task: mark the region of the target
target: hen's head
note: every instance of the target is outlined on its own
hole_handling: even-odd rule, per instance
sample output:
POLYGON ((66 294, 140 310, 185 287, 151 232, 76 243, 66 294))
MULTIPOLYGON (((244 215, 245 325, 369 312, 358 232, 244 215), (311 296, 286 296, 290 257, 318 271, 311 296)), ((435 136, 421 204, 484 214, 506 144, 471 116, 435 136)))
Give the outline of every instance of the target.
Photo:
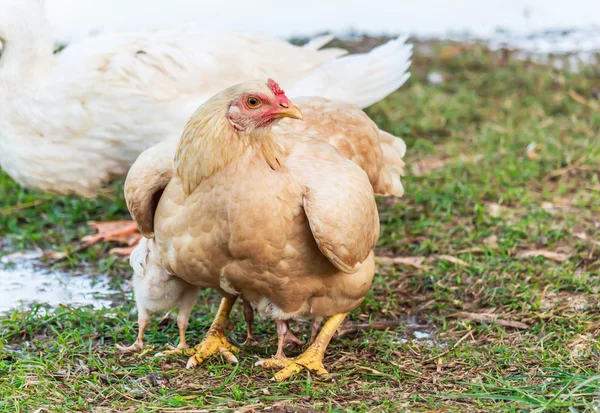
POLYGON ((267 83, 257 82, 247 82, 234 86, 228 90, 230 102, 227 112, 227 119, 232 126, 238 131, 252 131, 259 128, 268 127, 278 120, 287 117, 297 119, 302 119, 302 113, 287 97, 284 92, 274 80, 268 79, 267 83))

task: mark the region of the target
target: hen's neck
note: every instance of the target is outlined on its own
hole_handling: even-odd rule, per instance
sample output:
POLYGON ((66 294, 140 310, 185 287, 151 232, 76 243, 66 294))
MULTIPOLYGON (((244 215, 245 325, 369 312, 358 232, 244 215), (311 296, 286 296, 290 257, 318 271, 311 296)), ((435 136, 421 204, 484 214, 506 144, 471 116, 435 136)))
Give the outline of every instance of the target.
POLYGON ((275 141, 270 127, 263 127, 250 132, 237 132, 226 118, 226 107, 217 105, 212 107, 200 107, 186 126, 178 146, 175 158, 175 166, 177 174, 180 177, 185 195, 190 195, 203 180, 222 170, 233 162, 238 160, 249 151, 262 158, 272 169, 277 170, 281 168, 282 150, 275 141))

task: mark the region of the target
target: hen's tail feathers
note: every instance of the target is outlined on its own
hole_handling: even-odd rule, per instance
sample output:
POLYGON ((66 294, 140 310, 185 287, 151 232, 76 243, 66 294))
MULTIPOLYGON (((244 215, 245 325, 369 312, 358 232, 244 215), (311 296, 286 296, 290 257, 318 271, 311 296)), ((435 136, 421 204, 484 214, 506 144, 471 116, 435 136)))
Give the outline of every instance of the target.
POLYGON ((324 36, 319 36, 311 40, 306 44, 302 47, 309 50, 318 51, 320 55, 326 56, 328 58, 326 61, 334 60, 349 53, 345 50, 340 48, 330 48, 322 49, 322 47, 328 44, 334 39, 334 35, 322 35, 324 36))
POLYGON ((367 107, 381 100, 398 89, 411 76, 408 72, 411 63, 412 51, 412 45, 407 43, 408 36, 400 36, 366 53, 349 55, 325 63, 294 84, 288 91, 288 96, 317 96, 349 102, 363 108, 367 107))
POLYGON ((328 34, 326 35, 318 36, 312 39, 304 45, 302 47, 311 50, 318 50, 320 49, 332 41, 335 37, 334 35, 328 34))
POLYGON ((383 157, 384 165, 380 172, 380 176, 377 191, 381 195, 389 195, 399 197, 403 196, 404 190, 401 180, 401 176, 404 176, 404 168, 405 164, 403 160, 406 150, 406 143, 401 139, 384 131, 380 130, 379 135, 383 157))

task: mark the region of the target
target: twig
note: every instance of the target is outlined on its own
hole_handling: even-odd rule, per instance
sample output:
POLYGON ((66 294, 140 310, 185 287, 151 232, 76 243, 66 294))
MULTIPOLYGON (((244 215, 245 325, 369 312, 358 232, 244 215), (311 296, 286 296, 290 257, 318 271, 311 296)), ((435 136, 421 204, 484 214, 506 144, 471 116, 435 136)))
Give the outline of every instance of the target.
POLYGON ((33 207, 39 205, 43 203, 43 200, 38 199, 38 200, 33 201, 16 205, 0 209, 0 215, 6 215, 17 210, 25 209, 33 207))
POLYGON ((428 363, 438 359, 446 355, 452 351, 470 335, 471 335, 471 331, 468 331, 465 335, 458 340, 451 348, 437 355, 423 361, 425 362, 422 363, 428 363))
POLYGON ((529 329, 528 325, 524 323, 515 321, 500 319, 497 315, 491 314, 479 313, 459 312, 454 315, 459 318, 489 324, 495 324, 518 329, 529 329))
POLYGON ((378 331, 396 328, 400 325, 400 321, 380 321, 382 322, 366 323, 362 323, 352 324, 345 326, 340 326, 337 331, 337 335, 341 336, 361 331, 367 331, 378 330, 378 331))

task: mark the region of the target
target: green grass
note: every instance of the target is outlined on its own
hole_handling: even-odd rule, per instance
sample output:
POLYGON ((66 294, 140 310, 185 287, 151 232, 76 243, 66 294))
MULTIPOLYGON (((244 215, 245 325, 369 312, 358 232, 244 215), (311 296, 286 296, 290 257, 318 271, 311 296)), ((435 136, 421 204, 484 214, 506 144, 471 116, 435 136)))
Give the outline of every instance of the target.
MULTIPOLYGON (((353 321, 403 320, 393 331, 366 331, 333 339, 324 362, 335 381, 324 382, 305 373, 282 385, 270 380, 272 374, 252 365, 258 357, 275 353, 274 325, 258 319, 259 347, 244 348, 235 367, 215 357, 193 372, 184 370, 185 359, 156 359, 151 356, 176 339, 177 329, 173 315, 160 325, 152 323, 145 339, 153 347, 141 356, 119 356, 113 344, 131 342, 136 334, 135 311, 129 296, 109 310, 64 307, 48 310, 41 307, 0 315, 0 411, 178 412, 233 410, 254 404, 257 412, 270 406, 275 411, 317 411, 600 412, 599 331, 600 243, 600 214, 600 73, 596 67, 573 75, 511 59, 477 46, 460 47, 435 43, 425 46, 434 52, 416 54, 412 79, 398 92, 367 111, 381 127, 404 137, 408 145, 405 198, 379 200, 383 232, 376 252, 386 262, 391 257, 420 257, 418 267, 382 262, 373 287, 363 304, 350 315, 353 321), (414 338, 410 321, 434 330, 436 344, 414 338), (543 250, 567 254, 565 258, 521 257, 524 251, 543 250), (429 71, 442 73, 446 82, 437 86, 426 83, 429 71), (475 319, 488 312, 502 321, 485 324, 475 319), (439 255, 460 258, 455 263, 439 255), (510 327, 523 322, 527 328, 510 327)), ((0 234, 2 254, 37 247, 71 252, 67 260, 54 265, 75 269, 85 266, 92 272, 109 272, 117 284, 129 275, 127 263, 108 256, 108 244, 77 252, 77 239, 88 231, 86 221, 127 217, 119 182, 103 197, 87 200, 74 197, 55 197, 21 189, 5 175, 0 175, 0 234)), ((200 296, 187 334, 192 343, 197 343, 209 326, 219 298, 207 291, 200 296)), ((237 343, 243 340, 244 326, 236 306, 232 336, 237 343)), ((297 324, 300 334, 307 334, 308 325, 297 324)))

